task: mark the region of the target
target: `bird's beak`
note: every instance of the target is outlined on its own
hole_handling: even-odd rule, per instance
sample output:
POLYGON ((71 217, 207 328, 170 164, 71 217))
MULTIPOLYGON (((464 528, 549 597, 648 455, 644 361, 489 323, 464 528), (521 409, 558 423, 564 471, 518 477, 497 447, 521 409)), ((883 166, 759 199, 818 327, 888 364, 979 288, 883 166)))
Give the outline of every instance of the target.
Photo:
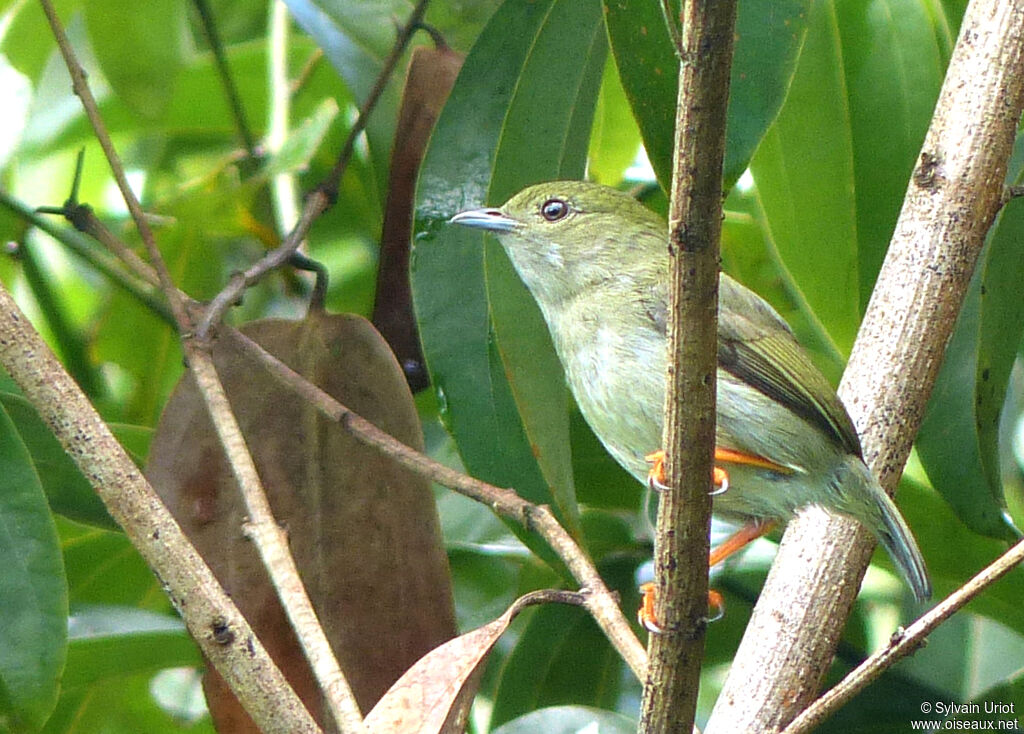
POLYGON ((468 210, 458 213, 449 220, 452 223, 496 233, 510 232, 519 227, 519 222, 503 213, 499 208, 482 208, 480 209, 468 210))

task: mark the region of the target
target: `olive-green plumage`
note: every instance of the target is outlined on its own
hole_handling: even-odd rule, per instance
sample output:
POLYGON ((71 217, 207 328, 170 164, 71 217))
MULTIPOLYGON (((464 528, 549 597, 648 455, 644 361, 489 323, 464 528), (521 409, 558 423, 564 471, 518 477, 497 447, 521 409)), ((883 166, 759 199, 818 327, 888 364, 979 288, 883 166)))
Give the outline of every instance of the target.
MULTIPOLYGON (((560 180, 524 188, 502 207, 464 211, 451 221, 496 233, 516 270, 541 308, 571 389, 586 420, 615 459, 642 482, 650 467, 643 457, 661 446, 667 350, 668 258, 665 222, 630 196, 605 186, 560 180)), ((862 460, 860 444, 852 422, 834 390, 809 359, 782 318, 762 299, 723 273, 720 280, 718 340, 717 446, 759 456, 787 469, 783 472, 742 464, 728 464, 729 489, 714 498, 714 512, 731 517, 789 519, 801 506, 816 505, 857 519, 877 536, 919 600, 929 597, 931 589, 924 563, 907 525, 862 460)))

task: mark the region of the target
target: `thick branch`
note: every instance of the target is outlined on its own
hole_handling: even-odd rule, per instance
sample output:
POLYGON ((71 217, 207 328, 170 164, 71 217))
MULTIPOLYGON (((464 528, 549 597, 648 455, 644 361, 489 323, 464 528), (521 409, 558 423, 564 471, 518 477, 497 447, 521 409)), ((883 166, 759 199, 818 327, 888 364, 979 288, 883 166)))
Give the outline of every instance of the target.
POLYGON ((710 497, 715 433, 719 254, 722 207, 722 173, 728 93, 736 11, 735 1, 688 0, 683 7, 673 184, 669 221, 670 286, 669 357, 663 440, 669 490, 661 494, 655 551, 656 617, 664 632, 650 636, 648 675, 644 690, 641 732, 691 730, 694 718, 703 652, 707 610, 710 497))
POLYGON ((928 634, 990 586, 1024 561, 1024 541, 1021 541, 976 575, 971 580, 902 632, 894 635, 887 647, 873 655, 848 674, 843 680, 804 711, 784 730, 783 734, 804 734, 813 730, 843 705, 865 688, 896 662, 909 655, 924 645, 928 634))
MULTIPOLYGON (((886 488, 894 488, 915 436, 985 235, 1000 205, 1006 168, 1024 101, 1024 5, 1000 0, 972 0, 964 17, 961 31, 891 244, 839 391, 861 434, 867 460, 886 488)), ((832 656, 869 558, 872 541, 856 523, 814 514, 791 523, 707 729, 714 732, 775 732, 803 710, 816 693, 832 656)))

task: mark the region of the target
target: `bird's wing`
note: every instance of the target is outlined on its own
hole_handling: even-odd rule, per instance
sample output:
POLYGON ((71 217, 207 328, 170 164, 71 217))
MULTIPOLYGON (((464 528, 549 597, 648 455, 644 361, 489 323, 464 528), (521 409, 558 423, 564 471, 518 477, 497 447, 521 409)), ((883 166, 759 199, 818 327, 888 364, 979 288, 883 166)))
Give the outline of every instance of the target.
POLYGON ((813 365, 785 322, 765 301, 724 274, 720 282, 720 299, 718 359, 721 368, 778 402, 815 425, 851 453, 861 455, 861 447, 856 431, 844 407, 832 387, 818 369, 813 365))

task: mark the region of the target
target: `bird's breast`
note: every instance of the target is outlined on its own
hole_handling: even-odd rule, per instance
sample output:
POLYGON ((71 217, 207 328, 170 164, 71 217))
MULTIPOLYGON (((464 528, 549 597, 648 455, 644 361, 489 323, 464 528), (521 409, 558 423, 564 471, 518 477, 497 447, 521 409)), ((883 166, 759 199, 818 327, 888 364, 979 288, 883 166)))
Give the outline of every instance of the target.
POLYGON ((665 372, 665 343, 659 334, 641 324, 632 328, 614 320, 591 318, 584 312, 574 319, 572 314, 564 314, 549 320, 555 345, 566 373, 566 379, 584 417, 594 432, 614 457, 633 474, 642 480, 648 468, 643 456, 659 447, 661 439, 665 372))

